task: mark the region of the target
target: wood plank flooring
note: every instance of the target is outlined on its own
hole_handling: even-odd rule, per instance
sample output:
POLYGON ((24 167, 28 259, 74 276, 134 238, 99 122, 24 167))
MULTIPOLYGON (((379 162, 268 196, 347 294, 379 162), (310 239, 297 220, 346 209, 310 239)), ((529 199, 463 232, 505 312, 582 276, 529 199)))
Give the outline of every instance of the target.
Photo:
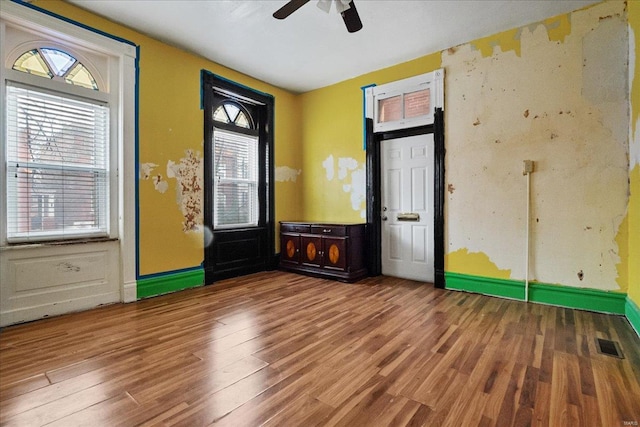
POLYGON ((432 285, 387 277, 369 278, 353 285, 280 272, 267 272, 124 305, 120 304, 6 328, 0 332, 0 424, 8 426, 150 426, 154 425, 205 426, 423 426, 631 426, 640 424, 640 341, 625 318, 436 289, 432 285), (596 337, 618 341, 625 358, 619 359, 597 353, 596 337))

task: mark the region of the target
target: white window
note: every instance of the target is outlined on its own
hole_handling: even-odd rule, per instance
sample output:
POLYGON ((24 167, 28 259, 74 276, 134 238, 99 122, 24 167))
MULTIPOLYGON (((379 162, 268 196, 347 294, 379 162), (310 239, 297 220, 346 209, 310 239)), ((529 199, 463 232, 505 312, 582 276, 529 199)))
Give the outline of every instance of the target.
MULTIPOLYGON (((380 132, 433 124, 435 108, 444 108, 443 81, 444 70, 437 70, 430 73, 412 77, 368 89, 368 99, 373 102, 374 132, 380 132)), ((371 117, 370 112, 366 112, 366 117, 371 117)))
POLYGON ((2 92, 4 132, 3 158, 6 201, 3 205, 4 229, 2 235, 7 243, 54 241, 77 239, 118 237, 118 192, 118 95, 111 93, 120 83, 110 80, 110 57, 69 43, 62 44, 54 39, 43 41, 42 35, 37 35, 23 28, 5 24, 3 30, 9 42, 5 46, 2 92))
POLYGON ((64 94, 52 94, 39 89, 8 82, 6 88, 7 158, 7 238, 9 242, 96 236, 107 236, 109 229, 109 106, 72 98, 64 94))
POLYGON ((213 147, 214 175, 214 228, 223 228, 249 226, 257 226, 259 217, 258 179, 259 175, 258 166, 258 136, 248 135, 214 128, 213 147))

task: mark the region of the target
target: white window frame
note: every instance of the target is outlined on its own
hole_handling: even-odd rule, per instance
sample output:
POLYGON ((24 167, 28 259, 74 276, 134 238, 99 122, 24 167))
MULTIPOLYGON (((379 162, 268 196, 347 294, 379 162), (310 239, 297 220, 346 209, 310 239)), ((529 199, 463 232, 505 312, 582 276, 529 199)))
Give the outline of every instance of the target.
MULTIPOLYGON (((119 213, 122 209, 120 198, 122 178, 119 173, 121 163, 125 156, 124 147, 134 147, 133 123, 127 123, 126 117, 135 117, 133 98, 126 102, 123 90, 127 83, 123 78, 123 66, 135 67, 136 47, 103 36, 70 23, 33 10, 28 7, 10 2, 3 2, 0 28, 2 68, 0 66, 0 101, 4 112, 6 104, 6 87, 8 81, 72 96, 93 99, 110 105, 109 156, 110 160, 109 229, 107 238, 116 239, 122 234, 118 225, 119 213), (51 47, 67 52, 78 59, 93 75, 100 87, 100 92, 66 83, 57 79, 49 79, 10 69, 14 62, 21 54, 36 47, 51 47), (12 46, 7 46, 7 38, 14 28, 23 33, 30 33, 34 36, 26 42, 14 41, 12 46), (92 54, 106 58, 101 71, 98 69, 89 58, 92 54), (131 131, 125 136, 125 127, 130 127, 131 131), (125 138, 130 139, 129 143, 125 143, 125 138)), ((0 158, 2 162, 2 184, 0 189, 3 200, 7 200, 6 165, 6 146, 3 142, 0 158)), ((9 244, 7 237, 6 208, 3 207, 0 217, 0 244, 4 246, 9 244)), ((0 121, 3 141, 6 137, 6 117, 3 112, 0 121)), ((128 84, 133 88, 134 81, 128 84)))
MULTIPOLYGON (((223 129, 218 129, 214 127, 214 140, 212 146, 214 165, 217 160, 215 155, 216 143, 215 133, 219 132, 227 134, 236 134, 244 138, 251 139, 255 139, 255 157, 254 162, 256 168, 251 178, 232 178, 225 176, 214 176, 214 228, 218 230, 251 227, 257 226, 259 221, 260 202, 258 194, 259 180, 259 140, 258 136, 247 135, 242 133, 231 130, 223 129), (218 208, 218 198, 224 196, 219 189, 219 184, 245 184, 249 186, 255 194, 255 212, 251 212, 255 218, 251 221, 244 223, 222 224, 218 224, 218 219, 219 215, 218 208)), ((217 173, 214 166, 214 174, 217 173)))
MULTIPOLYGON (((74 170, 80 172, 93 173, 102 178, 97 178, 91 191, 98 191, 97 208, 95 214, 97 222, 90 228, 83 228, 75 229, 66 225, 60 228, 56 227, 51 230, 36 230, 22 231, 18 230, 17 224, 7 224, 7 240, 11 243, 18 243, 69 240, 76 239, 110 237, 110 225, 114 223, 110 217, 113 186, 117 184, 117 180, 112 177, 112 171, 117 169, 117 163, 112 161, 111 154, 116 150, 110 150, 112 144, 109 136, 110 130, 107 126, 103 132, 96 132, 95 136, 103 141, 100 145, 105 148, 103 155, 104 161, 92 165, 86 164, 70 166, 74 170), (10 234, 8 228, 14 228, 10 234)), ((93 98, 78 98, 66 92, 58 91, 50 91, 40 86, 20 84, 14 81, 5 80, 6 93, 11 92, 24 94, 30 93, 31 102, 36 99, 44 100, 60 99, 69 104, 79 101, 87 105, 91 105, 105 113, 104 119, 108 121, 110 106, 93 98), (56 98, 47 98, 50 95, 56 98)), ((26 194, 17 190, 20 181, 12 179, 13 174, 18 175, 20 168, 4 176, 7 180, 7 201, 6 212, 25 206, 18 201, 26 194), (13 203, 9 204, 9 196, 14 196, 14 191, 17 198, 11 197, 13 203)), ((64 167, 58 161, 31 159, 24 162, 27 169, 42 167, 50 172, 61 172, 70 167, 68 163, 64 167)), ((11 172, 16 163, 22 163, 18 155, 22 143, 7 140, 6 144, 9 152, 7 166, 11 172)), ((19 125, 12 121, 6 124, 17 135, 19 125)), ((11 111, 15 121, 19 116, 19 111, 7 108, 6 115, 11 111)), ((8 216, 19 223, 20 219, 14 212, 7 212, 8 216)), ((14 94, 13 99, 17 106, 19 98, 14 94)), ((56 121, 58 116, 50 115, 50 119, 56 121)), ((30 76, 41 79, 48 81, 45 77, 30 76)), ((91 92, 96 91, 86 89, 91 92)))
POLYGON ((374 123, 374 132, 382 132, 410 128, 432 124, 434 123, 434 115, 436 107, 444 109, 444 90, 443 86, 444 74, 444 69, 439 69, 432 72, 407 78, 378 86, 367 88, 365 94, 366 95, 365 114, 366 118, 372 118, 374 123), (401 96, 404 116, 404 95, 425 89, 430 89, 430 109, 428 114, 410 118, 406 118, 402 117, 400 120, 379 122, 379 101, 385 99, 397 96, 401 96))
MULTIPOLYGON (((110 229, 108 240, 118 240, 120 262, 114 266, 119 272, 122 300, 126 302, 136 300, 136 186, 136 99, 138 47, 124 40, 113 38, 29 5, 10 1, 2 1, 0 12, 0 88, 0 102, 3 112, 0 116, 0 133, 3 142, 0 151, 0 199, 7 200, 6 167, 6 150, 4 141, 6 137, 6 118, 4 112, 6 101, 6 80, 21 81, 29 76, 6 67, 6 63, 11 61, 7 38, 7 30, 13 27, 37 35, 38 40, 46 41, 49 46, 69 51, 86 66, 100 84, 106 84, 109 91, 111 156, 113 162, 110 202, 110 229), (89 57, 93 54, 108 58, 107 75, 100 75, 83 56, 84 51, 89 57)), ((0 211, 0 252, 22 250, 23 245, 13 246, 7 242, 6 212, 4 206, 0 211)), ((83 88, 52 80, 47 83, 55 90, 57 85, 64 84, 67 91, 79 91, 83 88)), ((43 242, 35 246, 51 247, 53 251, 58 246, 43 242)))

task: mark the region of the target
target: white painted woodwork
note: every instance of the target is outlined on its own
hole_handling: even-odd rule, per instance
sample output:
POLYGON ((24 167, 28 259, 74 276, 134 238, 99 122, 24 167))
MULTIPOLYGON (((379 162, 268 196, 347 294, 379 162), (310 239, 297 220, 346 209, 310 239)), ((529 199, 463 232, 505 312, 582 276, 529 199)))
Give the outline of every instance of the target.
POLYGON ((382 274, 421 281, 434 282, 434 225, 433 200, 434 176, 433 172, 434 158, 434 145, 433 134, 427 134, 382 141, 382 219, 382 274), (419 214, 419 221, 403 221, 398 219, 404 214, 419 214))
MULTIPOLYGON (((111 105, 111 174, 112 184, 109 239, 103 241, 16 245, 7 244, 4 205, 0 211, 0 326, 71 312, 120 301, 136 301, 135 218, 135 66, 137 52, 135 46, 120 42, 13 2, 2 2, 0 29, 0 59, 0 104, 4 106, 4 86, 7 79, 23 81, 23 75, 6 68, 11 65, 17 52, 47 40, 51 46, 69 50, 82 58, 82 63, 96 65, 95 73, 100 76, 109 91, 105 98, 111 105)), ((5 174, 0 174, 0 195, 6 200, 5 174)), ((4 135, 5 119, 3 113, 0 117, 0 127, 4 135)), ((57 82, 45 81, 45 85, 54 90, 57 82)), ((0 150, 0 163, 4 164, 4 150, 0 150)))
POLYGON ((119 273, 119 258, 118 241, 62 245, 53 248, 49 245, 29 245, 14 249, 3 249, 0 259, 0 278, 2 294, 0 300, 0 325, 7 325, 94 307, 103 304, 113 303, 121 300, 119 273))
MULTIPOLYGON (((374 132, 382 132, 417 127, 432 124, 434 123, 434 114, 436 108, 444 109, 444 69, 439 69, 432 72, 414 76, 404 79, 373 87, 370 92, 364 92, 367 97, 373 96, 373 100, 367 99, 364 106, 372 105, 373 110, 374 132), (428 91, 428 111, 426 114, 413 117, 405 116, 405 109, 404 100, 400 100, 400 117, 396 120, 383 120, 380 106, 387 100, 401 98, 412 93, 421 91, 428 91)), ((365 110, 365 115, 369 113, 365 110)))

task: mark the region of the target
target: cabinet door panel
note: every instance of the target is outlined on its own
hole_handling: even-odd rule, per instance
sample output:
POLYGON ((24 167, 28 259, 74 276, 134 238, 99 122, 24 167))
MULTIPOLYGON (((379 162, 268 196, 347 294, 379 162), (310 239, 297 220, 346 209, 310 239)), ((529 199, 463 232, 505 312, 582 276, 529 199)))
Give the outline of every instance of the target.
POLYGON ((320 237, 314 236, 303 235, 301 238, 301 245, 300 249, 301 253, 301 263, 308 265, 317 266, 319 267, 322 263, 322 242, 320 237))
POLYGON ((296 234, 291 234, 281 233, 281 258, 282 262, 287 263, 298 264, 300 260, 300 236, 296 234))
POLYGON ((323 253, 324 267, 332 269, 346 270, 347 266, 347 240, 344 238, 331 238, 323 237, 323 253))

